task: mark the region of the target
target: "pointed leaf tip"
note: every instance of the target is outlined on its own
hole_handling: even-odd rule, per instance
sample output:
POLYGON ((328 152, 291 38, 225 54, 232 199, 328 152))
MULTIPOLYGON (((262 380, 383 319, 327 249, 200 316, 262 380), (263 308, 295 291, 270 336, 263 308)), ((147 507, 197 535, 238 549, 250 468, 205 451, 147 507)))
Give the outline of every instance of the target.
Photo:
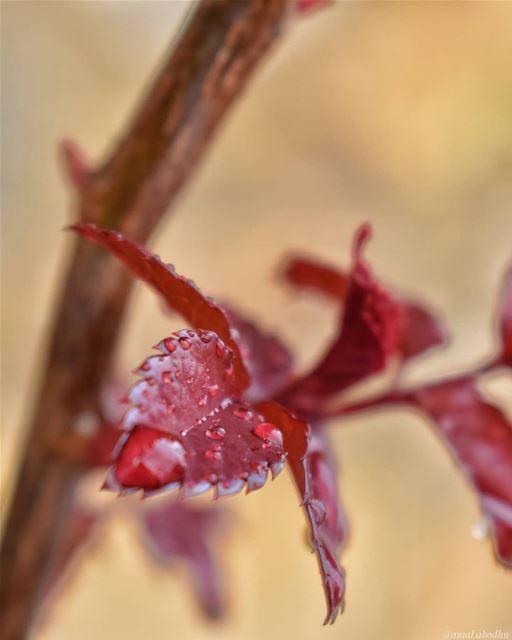
POLYGON ((116 231, 102 229, 92 224, 78 224, 70 227, 71 230, 106 249, 121 261, 138 277, 156 290, 172 310, 179 314, 196 329, 215 332, 230 348, 234 356, 233 365, 236 377, 237 392, 242 392, 251 382, 242 358, 239 347, 232 333, 226 313, 213 299, 203 294, 193 282, 177 274, 173 266, 162 262, 158 256, 148 253, 145 249, 116 231))
POLYGON ((300 496, 309 529, 312 546, 318 560, 327 606, 327 612, 324 624, 332 624, 344 606, 345 580, 344 572, 337 559, 346 537, 345 517, 339 506, 336 474, 327 446, 320 433, 311 434, 311 430, 308 424, 292 415, 287 409, 275 402, 262 402, 257 407, 266 418, 274 424, 278 424, 283 434, 285 450, 287 454, 287 460, 300 496))
POLYGON ((297 13, 301 15, 308 15, 320 9, 325 8, 333 4, 334 4, 334 0, 295 0, 294 4, 294 8, 297 13))
POLYGON ((356 231, 354 237, 352 249, 352 254, 354 262, 362 259, 362 254, 367 244, 372 237, 373 232, 370 223, 363 223, 356 231))
POLYGON ((342 391, 371 375, 380 372, 388 363, 389 359, 396 351, 400 338, 403 319, 403 305, 382 286, 374 276, 369 266, 362 256, 363 247, 370 237, 371 227, 365 223, 356 233, 353 245, 353 265, 348 280, 348 290, 343 311, 340 315, 340 321, 338 334, 316 366, 310 372, 293 382, 280 398, 285 404, 299 409, 309 415, 313 415, 321 399, 329 395, 342 391))
POLYGON ((498 306, 498 327, 501 343, 501 352, 504 362, 512 367, 512 263, 506 271, 503 279, 503 283, 498 306))

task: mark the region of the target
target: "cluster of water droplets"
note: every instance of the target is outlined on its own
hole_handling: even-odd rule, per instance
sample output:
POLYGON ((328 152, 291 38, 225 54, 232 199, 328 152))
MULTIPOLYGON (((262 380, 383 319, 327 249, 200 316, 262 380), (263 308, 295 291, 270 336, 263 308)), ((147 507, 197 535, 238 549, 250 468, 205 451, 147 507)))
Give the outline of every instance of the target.
POLYGON ((229 397, 222 398, 226 380, 234 375, 230 350, 211 332, 196 332, 185 330, 161 342, 159 348, 165 355, 148 359, 140 368, 144 380, 133 387, 130 399, 135 406, 128 412, 124 425, 129 428, 137 423, 141 412, 151 410, 152 400, 166 406, 162 408, 170 415, 177 409, 172 402, 172 390, 168 385, 174 384, 191 385, 197 377, 204 395, 200 391, 192 401, 204 408, 189 427, 182 430, 176 440, 168 439, 169 434, 154 447, 153 453, 143 462, 148 464, 152 472, 164 480, 176 478, 176 473, 169 478, 167 474, 173 467, 176 471, 185 466, 186 448, 185 437, 202 424, 208 445, 203 455, 212 465, 203 479, 197 482, 188 481, 183 478, 182 489, 187 496, 196 495, 214 487, 217 495, 231 495, 241 490, 246 482, 248 491, 256 490, 265 484, 269 470, 274 477, 283 469, 285 456, 282 450, 283 440, 281 432, 273 424, 261 421, 253 426, 259 416, 251 409, 235 402, 229 397), (186 359, 180 368, 166 366, 168 355, 173 354, 178 347, 186 351, 197 345, 197 337, 206 345, 215 339, 212 349, 215 358, 222 358, 225 365, 222 382, 208 379, 211 374, 208 362, 198 364, 204 367, 200 375, 189 375, 190 368, 186 359), (245 462, 240 461, 243 470, 227 480, 222 470, 223 454, 227 439, 227 429, 231 427, 231 421, 223 424, 221 412, 228 410, 242 422, 233 435, 248 444, 245 462), (274 447, 282 458, 271 464, 266 460, 250 460, 251 451, 255 453, 274 447), (156 384, 162 384, 155 395, 156 384))

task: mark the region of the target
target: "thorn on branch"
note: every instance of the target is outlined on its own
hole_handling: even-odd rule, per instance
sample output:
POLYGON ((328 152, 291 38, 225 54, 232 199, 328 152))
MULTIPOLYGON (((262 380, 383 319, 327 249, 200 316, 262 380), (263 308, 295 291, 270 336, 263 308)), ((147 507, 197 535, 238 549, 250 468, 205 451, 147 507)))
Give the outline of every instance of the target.
POLYGON ((79 191, 83 190, 92 172, 90 165, 83 152, 76 142, 70 139, 63 139, 59 144, 59 153, 65 174, 67 179, 73 188, 79 191))

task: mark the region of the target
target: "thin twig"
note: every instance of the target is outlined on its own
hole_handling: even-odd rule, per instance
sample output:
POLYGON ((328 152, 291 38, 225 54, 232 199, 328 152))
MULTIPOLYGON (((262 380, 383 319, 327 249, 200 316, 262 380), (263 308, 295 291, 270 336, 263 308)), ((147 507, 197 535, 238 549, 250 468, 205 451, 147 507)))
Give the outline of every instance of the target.
POLYGON ((475 367, 461 372, 457 372, 407 388, 392 388, 370 398, 357 402, 342 405, 329 410, 322 414, 321 419, 340 417, 344 417, 355 414, 388 406, 404 405, 412 402, 415 394, 441 384, 445 384, 479 376, 504 366, 503 358, 499 357, 494 357, 475 367))
MULTIPOLYGON (((77 150, 69 146, 65 148, 68 170, 80 194, 80 218, 121 230, 136 240, 144 242, 190 178, 220 122, 269 47, 279 34, 286 11, 286 0, 204 0, 197 4, 175 47, 113 154, 97 171, 89 171, 77 150)), ((40 589, 53 551, 58 541, 58 524, 64 522, 79 471, 55 446, 59 438, 65 439, 84 412, 98 412, 100 391, 111 369, 112 359, 130 288, 130 281, 125 271, 96 246, 77 241, 56 315, 47 363, 27 438, 1 550, 0 636, 4 640, 23 640, 33 620, 40 589)))

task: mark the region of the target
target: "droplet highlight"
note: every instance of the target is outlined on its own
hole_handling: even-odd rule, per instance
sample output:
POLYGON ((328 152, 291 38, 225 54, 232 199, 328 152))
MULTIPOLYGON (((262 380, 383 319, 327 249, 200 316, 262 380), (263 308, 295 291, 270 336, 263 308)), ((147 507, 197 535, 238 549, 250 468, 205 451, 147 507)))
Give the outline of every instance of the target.
POLYGON ((254 427, 253 431, 254 435, 255 435, 263 440, 263 447, 268 448, 271 446, 282 448, 283 444, 283 439, 281 431, 271 423, 264 422, 259 424, 254 427))
POLYGON ((216 440, 222 440, 224 437, 226 433, 225 429, 221 426, 220 425, 218 426, 214 426, 207 430, 206 432, 206 436, 211 439, 216 440))

